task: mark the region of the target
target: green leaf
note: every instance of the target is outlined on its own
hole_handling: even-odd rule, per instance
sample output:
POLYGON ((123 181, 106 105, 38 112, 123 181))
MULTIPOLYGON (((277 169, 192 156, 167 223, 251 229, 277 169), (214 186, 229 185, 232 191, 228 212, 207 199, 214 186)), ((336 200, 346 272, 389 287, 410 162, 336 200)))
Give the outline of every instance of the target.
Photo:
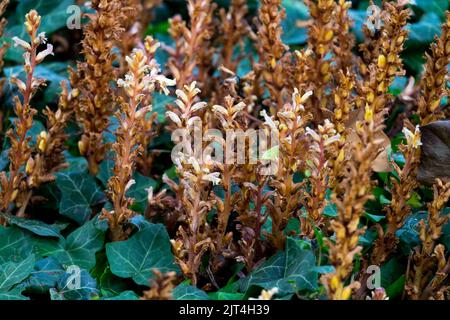
POLYGON ((106 252, 111 268, 112 273, 123 278, 132 278, 137 284, 148 285, 150 280, 153 276, 152 269, 157 269, 163 272, 174 271, 178 271, 178 267, 174 262, 174 258, 171 251, 170 239, 164 226, 160 224, 150 224, 135 234, 128 240, 119 242, 109 243, 106 246, 106 252))
POLYGON ((416 192, 413 192, 410 199, 406 203, 416 209, 418 209, 422 207, 421 199, 420 195, 416 192))
POLYGON ((30 277, 24 281, 21 285, 23 287, 38 293, 45 293, 52 288, 56 287, 58 282, 66 271, 63 268, 55 259, 51 258, 46 258, 40 260, 35 263, 34 269, 31 273, 30 277))
POLYGON ((99 250, 103 248, 104 238, 104 232, 95 226, 95 219, 93 219, 83 225, 74 231, 65 239, 61 240, 58 244, 58 249, 51 256, 66 266, 75 265, 83 269, 91 270, 95 265, 96 259, 95 255, 99 250))
POLYGON ((125 291, 116 296, 112 297, 103 298, 103 300, 139 300, 139 296, 133 291, 129 290, 127 291, 125 291))
POLYGON ((70 218, 79 223, 80 225, 88 221, 92 213, 91 207, 104 201, 105 197, 103 193, 96 183, 93 177, 87 173, 59 172, 56 176, 56 183, 62 195, 60 203, 60 212, 61 214, 70 218))
POLYGON ((419 232, 418 227, 419 221, 426 218, 427 213, 423 212, 419 212, 411 215, 407 218, 402 228, 401 228, 396 232, 396 236, 400 239, 400 247, 405 254, 408 254, 411 249, 420 244, 419 232))
POLYGON ((104 160, 100 163, 99 170, 99 171, 96 177, 100 180, 105 188, 106 188, 109 180, 113 174, 114 162, 114 154, 111 150, 111 152, 108 152, 104 160))
POLYGON ((30 275, 33 269, 35 261, 35 255, 30 255, 26 259, 19 262, 8 262, 0 265, 0 292, 5 292, 10 291, 11 287, 19 283, 30 275))
POLYGON ((241 282, 241 291, 247 291, 252 285, 256 285, 268 290, 274 287, 278 287, 280 295, 292 293, 302 290, 313 290, 317 289, 317 282, 318 274, 315 270, 315 257, 312 251, 303 249, 298 241, 292 238, 288 238, 286 245, 286 252, 279 252, 264 263, 252 272, 245 278, 241 282))
POLYGON ((384 218, 385 220, 385 216, 380 215, 376 215, 365 212, 365 216, 370 220, 376 223, 377 223, 383 220, 384 218))
MULTIPOLYGON (((45 63, 38 65, 35 69, 34 77, 45 79, 47 86, 45 90, 44 98, 44 102, 50 103, 57 97, 61 90, 60 85, 61 81, 68 79, 67 74, 67 70, 68 66, 66 63, 56 62, 50 63, 45 63)), ((12 75, 18 78, 24 79, 25 73, 22 65, 18 66, 10 67, 4 69, 5 75, 10 79, 12 75)), ((14 50, 18 50, 15 47, 14 50)), ((23 55, 21 53, 20 57, 23 55)))
POLYGON ((323 266, 317 266, 313 268, 313 270, 320 274, 326 274, 335 272, 335 267, 331 265, 325 265, 323 266))
POLYGON ((71 155, 68 151, 64 151, 64 155, 67 163, 68 163, 68 167, 64 169, 60 170, 63 172, 69 172, 76 173, 74 172, 82 173, 87 171, 88 169, 88 163, 85 157, 75 157, 71 155))
POLYGON ((166 121, 165 114, 167 105, 170 104, 174 103, 175 100, 173 96, 167 96, 163 94, 159 93, 154 93, 153 96, 152 104, 153 108, 153 111, 157 113, 157 118, 158 122, 163 123, 166 121))
POLYGON ((414 0, 414 5, 418 7, 424 11, 425 12, 431 12, 435 13, 441 17, 442 18, 446 17, 445 16, 445 12, 448 8, 448 0, 414 0))
POLYGON ((386 292, 387 296, 391 299, 396 299, 394 298, 400 297, 404 290, 405 282, 405 275, 401 275, 401 276, 387 287, 386 292))
POLYGON ((98 296, 99 292, 96 282, 90 275, 86 270, 81 270, 74 272, 71 271, 64 274, 58 283, 57 288, 50 289, 50 296, 52 300, 88 300, 92 299, 97 296, 98 296))
POLYGON ((440 25, 441 21, 439 17, 436 13, 432 12, 426 12, 421 18, 419 22, 407 26, 407 29, 409 29, 409 36, 407 42, 407 47, 416 46, 427 45, 431 43, 434 39, 436 35, 440 35, 441 31, 440 25))
POLYGON ((27 230, 39 236, 46 237, 51 237, 62 238, 61 233, 60 235, 61 228, 66 225, 54 224, 50 225, 40 221, 12 216, 8 216, 7 219, 9 223, 16 226, 27 230))
POLYGON ((29 236, 21 230, 15 227, 10 227, 6 228, 0 225, 0 264, 10 261, 20 261, 32 254, 33 250, 33 244, 29 236))
POLYGON ((204 291, 197 288, 184 282, 183 282, 175 288, 174 289, 172 293, 173 299, 178 300, 210 300, 210 297, 204 291))
POLYGON ((283 7, 286 8, 286 18, 282 22, 283 31, 282 38, 283 42, 288 45, 299 45, 305 43, 307 39, 307 28, 305 27, 300 28, 298 25, 298 22, 305 21, 309 19, 309 14, 307 6, 303 2, 291 0, 283 0, 283 7))
POLYGON ((220 292, 216 292, 211 294, 210 293, 210 297, 215 300, 221 300, 219 301, 228 300, 243 300, 245 296, 245 294, 241 293, 236 293, 220 292))
POLYGON ((406 267, 401 261, 398 257, 392 258, 382 266, 380 271, 381 273, 381 287, 385 288, 389 288, 390 293, 389 298, 394 298, 390 296, 393 295, 395 291, 401 290, 404 288, 395 288, 395 286, 392 288, 389 287, 397 281, 404 275, 406 271, 406 267))
POLYGON ((385 197, 382 193, 379 198, 380 203, 383 205, 389 205, 391 202, 392 201, 385 197))
POLYGON ((31 300, 27 297, 22 295, 22 293, 23 289, 19 288, 13 288, 13 289, 7 292, 0 292, 0 300, 31 300))
POLYGON ((337 217, 338 215, 337 207, 335 203, 333 203, 329 202, 325 207, 323 213, 324 216, 329 217, 337 217))
POLYGON ((118 277, 113 274, 112 273, 109 267, 107 267, 107 268, 104 272, 100 278, 99 283, 102 290, 103 295, 114 296, 119 295, 119 294, 127 289, 127 284, 125 279, 118 277))

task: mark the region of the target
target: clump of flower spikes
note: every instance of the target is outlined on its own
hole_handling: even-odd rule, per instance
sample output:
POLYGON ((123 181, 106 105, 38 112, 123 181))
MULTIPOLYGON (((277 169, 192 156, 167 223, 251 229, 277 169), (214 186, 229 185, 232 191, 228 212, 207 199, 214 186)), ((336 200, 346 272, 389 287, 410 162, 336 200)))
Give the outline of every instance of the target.
POLYGON ((215 202, 210 199, 210 184, 219 184, 221 180, 219 172, 214 172, 215 165, 211 158, 199 156, 191 150, 190 137, 194 130, 204 130, 203 125, 197 113, 206 107, 206 102, 197 102, 197 95, 201 92, 196 86, 196 81, 189 85, 185 85, 183 90, 179 89, 176 92, 178 98, 176 102, 178 113, 170 110, 166 112, 167 117, 175 124, 182 134, 180 138, 185 141, 181 144, 184 148, 175 155, 175 162, 180 181, 178 186, 172 181, 168 183, 176 186, 177 193, 184 208, 184 223, 179 227, 176 240, 172 240, 173 251, 183 273, 191 279, 193 283, 197 284, 197 275, 204 253, 213 246, 206 217, 215 202))
POLYGON ((431 45, 431 55, 427 54, 426 56, 425 71, 420 82, 421 96, 419 97, 418 108, 417 112, 420 118, 422 125, 441 119, 444 115, 440 107, 442 98, 448 95, 448 93, 446 77, 448 77, 448 71, 447 67, 450 62, 450 12, 446 12, 446 21, 442 26, 441 37, 436 37, 436 41, 431 45))
MULTIPOLYGON (((23 55, 24 61, 24 69, 26 76, 25 82, 15 77, 11 77, 11 82, 17 86, 21 97, 17 96, 14 97, 14 111, 17 118, 14 122, 14 128, 10 129, 6 134, 12 144, 8 154, 10 159, 9 172, 9 177, 2 171, 0 179, 2 187, 0 197, 2 210, 11 210, 10 206, 13 202, 20 208, 17 214, 22 217, 25 213, 25 209, 30 197, 29 189, 34 186, 33 176, 27 176, 33 172, 32 163, 32 154, 35 148, 30 144, 31 138, 28 134, 33 124, 33 117, 37 111, 31 105, 31 100, 39 88, 44 85, 46 80, 34 77, 36 66, 42 62, 47 56, 53 54, 53 47, 50 43, 45 50, 38 52, 38 48, 41 44, 45 44, 47 40, 43 32, 37 33, 41 22, 41 18, 35 10, 31 10, 25 17, 25 29, 30 39, 30 43, 17 37, 12 38, 16 46, 20 46, 25 52, 23 55), (24 173, 21 169, 26 164, 27 168, 24 173)), ((42 131, 37 139, 37 152, 45 152, 47 141, 47 132, 42 131)))
POLYGON ((444 183, 438 179, 433 187, 434 191, 434 198, 432 202, 428 204, 428 214, 427 221, 421 220, 419 224, 419 234, 422 245, 414 250, 411 261, 411 268, 407 271, 405 289, 409 298, 415 300, 419 299, 424 300, 429 299, 444 300, 445 296, 449 289, 446 283, 450 269, 450 258, 446 258, 444 244, 438 243, 439 238, 442 236, 443 227, 450 219, 450 215, 441 213, 446 204, 450 198, 450 182, 444 183))
POLYGON ((144 96, 152 93, 158 87, 167 94, 169 93, 168 86, 175 86, 175 81, 171 80, 160 74, 160 68, 155 59, 148 61, 145 51, 141 50, 135 50, 132 55, 126 58, 129 70, 124 79, 119 79, 117 83, 119 87, 123 88, 126 95, 126 99, 118 98, 121 108, 116 114, 119 123, 119 127, 115 133, 116 141, 113 145, 112 148, 115 153, 115 165, 113 170, 113 174, 108 183, 109 193, 112 201, 113 207, 112 211, 103 210, 103 217, 108 220, 112 239, 114 241, 125 240, 131 230, 128 227, 128 221, 133 215, 133 211, 129 208, 133 201, 125 195, 135 182, 132 178, 138 155, 144 146, 140 144, 138 137, 140 132, 144 130, 143 125, 146 115, 153 110, 151 105, 141 105, 142 101, 145 101, 144 96))
POLYGON ((73 101, 76 118, 83 131, 81 139, 78 143, 80 153, 86 157, 88 161, 90 172, 96 174, 99 168, 99 164, 104 158, 107 148, 103 140, 103 135, 109 124, 109 117, 115 113, 115 93, 110 83, 116 79, 115 70, 113 63, 116 59, 113 49, 119 40, 123 30, 121 24, 122 18, 122 2, 118 0, 93 0, 91 5, 95 12, 88 15, 90 21, 84 28, 84 38, 82 42, 82 52, 86 60, 77 64, 77 72, 71 72, 71 85, 79 90, 80 94, 78 98, 73 101))

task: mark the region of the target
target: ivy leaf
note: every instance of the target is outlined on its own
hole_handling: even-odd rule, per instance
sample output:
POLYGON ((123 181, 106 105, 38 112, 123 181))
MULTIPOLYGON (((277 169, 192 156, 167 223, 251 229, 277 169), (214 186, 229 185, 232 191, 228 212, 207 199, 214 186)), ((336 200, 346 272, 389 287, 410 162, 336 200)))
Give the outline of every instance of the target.
POLYGON ((88 221, 92 213, 91 206, 97 205, 105 200, 105 196, 95 181, 94 178, 87 173, 71 172, 59 172, 56 176, 56 183, 62 195, 60 203, 60 213, 72 219, 81 225, 87 221, 88 221))
MULTIPOLYGON (((44 102, 49 103, 53 101, 55 97, 59 94, 60 90, 60 84, 62 80, 67 80, 67 69, 68 65, 66 63, 56 62, 50 63, 44 63, 36 66, 35 71, 35 76, 46 80, 47 86, 45 90, 44 97, 44 102)), ((5 74, 9 79, 13 76, 21 79, 25 78, 25 73, 22 65, 18 66, 10 67, 4 69, 5 74)), ((20 49, 11 47, 13 51, 22 50, 20 49)), ((22 53, 18 56, 22 59, 22 53)))
POLYGON ((100 163, 99 167, 99 171, 96 177, 100 180, 105 188, 106 188, 109 180, 113 174, 114 162, 114 154, 111 150, 111 152, 108 152, 104 160, 100 163))
POLYGON ((178 271, 178 267, 174 262, 174 258, 171 251, 170 240, 166 230, 164 226, 160 224, 150 224, 135 234, 128 240, 119 242, 109 243, 106 246, 106 252, 111 268, 112 273, 123 278, 131 278, 138 284, 145 285, 149 285, 149 279, 153 277, 152 269, 157 269, 163 272, 174 271, 178 271))
POLYGON ((432 12, 426 12, 421 18, 419 22, 406 26, 409 31, 409 36, 407 42, 407 46, 414 46, 427 45, 433 41, 436 35, 440 35, 441 31, 440 26, 441 21, 439 17, 436 13, 432 12))
POLYGON ((6 228, 0 225, 0 264, 10 261, 20 261, 32 254, 33 250, 33 245, 30 237, 19 229, 15 227, 10 227, 6 228))
POLYGON ((313 270, 320 274, 326 274, 335 272, 335 267, 331 265, 324 265, 322 266, 317 266, 313 268, 313 270))
POLYGON ((68 167, 61 170, 63 172, 73 172, 71 173, 77 172, 82 173, 87 171, 88 169, 88 163, 85 157, 76 157, 72 156, 67 150, 63 152, 67 163, 68 163, 68 167))
POLYGON ((126 291, 125 291, 116 296, 112 297, 103 298, 103 300, 139 300, 139 297, 134 291, 128 290, 126 291))
POLYGON ((0 292, 6 292, 10 290, 13 286, 19 283, 30 275, 33 269, 35 261, 35 255, 30 255, 26 259, 19 262, 8 262, 0 265, 0 292))
POLYGON ((403 226, 396 232, 396 236, 400 239, 400 247, 405 254, 408 254, 411 249, 420 244, 419 232, 418 227, 419 221, 426 218, 427 214, 426 212, 417 212, 407 217, 405 222, 403 226))
POLYGON ((0 300, 31 300, 27 297, 22 295, 23 288, 14 288, 13 289, 7 292, 0 292, 0 300))
POLYGON ((414 0, 414 4, 425 12, 432 12, 437 14, 444 19, 445 15, 445 11, 447 10, 448 6, 448 0, 414 0))
POLYGON ((250 275, 243 279, 241 283, 241 291, 247 291, 252 285, 256 285, 268 290, 274 287, 278 287, 280 295, 292 293, 302 290, 313 290, 317 289, 317 280, 318 274, 315 268, 315 258, 312 251, 303 249, 299 241, 288 237, 286 245, 286 252, 279 252, 264 263, 258 268, 251 272, 250 275))
POLYGON ((401 276, 387 287, 386 292, 387 296, 391 299, 394 299, 400 296, 403 292, 405 285, 405 275, 401 275, 401 276))
POLYGON ((307 28, 305 27, 301 28, 298 26, 298 22, 304 21, 309 19, 309 14, 307 6, 303 2, 290 0, 283 0, 283 7, 286 8, 286 18, 282 22, 283 31, 282 38, 283 42, 288 45, 299 45, 305 43, 307 39, 307 28))
POLYGON ((166 120, 165 113, 167 109, 166 110, 166 105, 174 103, 175 100, 173 96, 166 96, 165 94, 157 93, 157 92, 153 94, 153 102, 152 100, 153 111, 157 113, 157 118, 158 122, 162 123, 166 122, 166 120))
POLYGON ((121 278, 118 277, 113 274, 112 273, 109 267, 107 267, 104 272, 100 277, 99 282, 101 289, 102 295, 111 297, 112 296, 116 296, 127 289, 127 284, 125 279, 121 278))
POLYGON ((7 219, 9 223, 23 229, 25 229, 39 236, 46 237, 52 237, 63 238, 60 233, 62 227, 63 228, 67 225, 54 224, 50 225, 40 221, 12 216, 8 216, 7 219))
POLYGON ((335 203, 329 202, 325 207, 323 212, 324 216, 329 217, 337 217, 338 215, 337 207, 335 203))
POLYGON ((104 239, 104 232, 95 226, 95 219, 93 219, 83 225, 74 231, 65 239, 61 240, 58 244, 59 249, 58 249, 51 255, 59 262, 65 265, 75 265, 81 268, 89 270, 95 266, 96 259, 95 254, 97 252, 103 247, 104 239))
POLYGON ((365 212, 365 216, 370 220, 376 223, 377 223, 383 220, 384 218, 385 220, 385 216, 381 215, 377 215, 368 213, 369 212, 365 212))
POLYGON ((212 298, 215 300, 223 301, 224 300, 243 300, 245 296, 246 295, 242 293, 238 293, 220 292, 216 292, 211 294, 211 298, 212 298))
POLYGON ((99 295, 99 291, 96 282, 90 275, 86 270, 80 270, 79 273, 73 272, 66 272, 62 277, 58 283, 57 288, 52 288, 50 291, 50 296, 52 300, 89 300, 99 295))
POLYGON ((185 282, 181 283, 181 284, 174 288, 172 295, 175 300, 210 300, 210 297, 204 291, 199 289, 194 286, 190 285, 185 282))
POLYGON ((52 288, 56 287, 58 282, 61 278, 65 271, 61 265, 53 258, 49 257, 49 258, 42 259, 36 262, 34 269, 31 273, 30 277, 21 284, 23 287, 39 293, 45 293, 52 288))

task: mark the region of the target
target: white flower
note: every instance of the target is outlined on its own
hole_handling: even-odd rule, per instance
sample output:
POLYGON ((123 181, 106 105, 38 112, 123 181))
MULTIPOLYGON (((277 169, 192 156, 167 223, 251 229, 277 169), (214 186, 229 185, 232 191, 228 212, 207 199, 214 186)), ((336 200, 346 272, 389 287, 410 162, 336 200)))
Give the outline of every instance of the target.
POLYGON ((196 172, 199 173, 202 171, 200 166, 199 163, 195 157, 191 157, 186 161, 190 164, 191 164, 196 172))
POLYGON ((215 172, 213 173, 209 173, 211 174, 204 175, 202 179, 206 181, 209 181, 213 183, 213 185, 217 185, 220 184, 221 180, 220 178, 220 174, 219 172, 215 172))
POLYGON ((302 104, 306 102, 313 94, 313 91, 309 91, 304 94, 300 97, 299 91, 296 87, 294 90, 294 92, 292 95, 292 100, 294 103, 296 107, 300 107, 303 108, 302 104))
POLYGON ((176 92, 175 92, 178 98, 185 103, 189 101, 189 100, 185 92, 179 89, 177 89, 176 92))
POLYGON ((147 193, 147 199, 148 203, 152 203, 151 202, 153 198, 153 188, 151 185, 150 187, 145 189, 145 190, 147 193))
POLYGON ((125 79, 119 79, 117 82, 118 86, 123 88, 126 89, 130 88, 134 81, 134 77, 133 74, 129 73, 128 72, 125 76, 125 79))
POLYGON ((138 119, 145 117, 146 114, 152 111, 152 106, 148 105, 150 106, 146 106, 139 109, 136 113, 135 117, 138 119))
POLYGON ((197 85, 196 81, 194 81, 189 85, 185 85, 184 88, 194 96, 201 92, 202 91, 195 86, 197 85))
POLYGON ((194 112, 199 110, 203 108, 207 105, 206 102, 199 102, 195 103, 192 107, 191 105, 191 111, 194 112))
POLYGON ((228 115, 228 112, 223 106, 219 105, 214 105, 212 108, 213 111, 215 112, 223 115, 226 116, 228 115))
POLYGON ((335 142, 341 141, 340 140, 341 136, 338 134, 336 135, 331 137, 325 140, 324 145, 325 146, 327 146, 335 142))
POLYGON ((156 75, 154 78, 156 82, 157 82, 164 93, 166 95, 168 95, 170 92, 167 87, 176 85, 176 80, 167 78, 163 75, 156 75))
POLYGON ((268 290, 263 289, 261 292, 260 296, 257 298, 251 298, 248 300, 271 300, 273 296, 279 292, 279 289, 276 287, 273 288, 268 290))
POLYGON ((189 128, 194 127, 201 129, 202 121, 200 117, 196 116, 192 117, 187 120, 187 125, 189 128))
POLYGON ((243 102, 241 102, 232 107, 232 112, 235 114, 242 111, 246 106, 247 105, 243 102))
POLYGON ((36 58, 36 62, 39 63, 43 61, 48 55, 54 55, 53 50, 53 45, 51 44, 47 44, 47 49, 46 49, 38 54, 36 58))
POLYGON ((125 187, 125 192, 129 190, 131 187, 132 186, 136 183, 135 180, 131 179, 132 180, 129 180, 125 187))
POLYGON ((278 121, 273 121, 273 119, 267 114, 266 110, 262 110, 260 113, 260 115, 264 117, 265 121, 265 124, 269 126, 273 131, 278 131, 278 121))
POLYGON ((167 111, 166 114, 166 116, 170 118, 179 128, 180 126, 181 128, 182 124, 181 120, 177 114, 171 111, 167 111))
POLYGON ((419 127, 419 125, 418 124, 415 128, 415 129, 414 133, 409 130, 408 128, 404 127, 402 131, 404 134, 407 141, 408 146, 409 146, 415 149, 419 148, 422 145, 421 140, 421 135, 419 127))
POLYGON ((46 34, 45 32, 40 32, 42 33, 39 33, 37 38, 38 38, 41 44, 46 44, 47 41, 46 34))
POLYGON ((320 141, 320 137, 315 131, 308 127, 306 127, 306 134, 311 136, 314 140, 318 142, 320 141))
POLYGON ((24 48, 26 51, 31 50, 31 45, 27 42, 17 37, 13 37, 14 45, 14 47, 20 46, 24 48))

